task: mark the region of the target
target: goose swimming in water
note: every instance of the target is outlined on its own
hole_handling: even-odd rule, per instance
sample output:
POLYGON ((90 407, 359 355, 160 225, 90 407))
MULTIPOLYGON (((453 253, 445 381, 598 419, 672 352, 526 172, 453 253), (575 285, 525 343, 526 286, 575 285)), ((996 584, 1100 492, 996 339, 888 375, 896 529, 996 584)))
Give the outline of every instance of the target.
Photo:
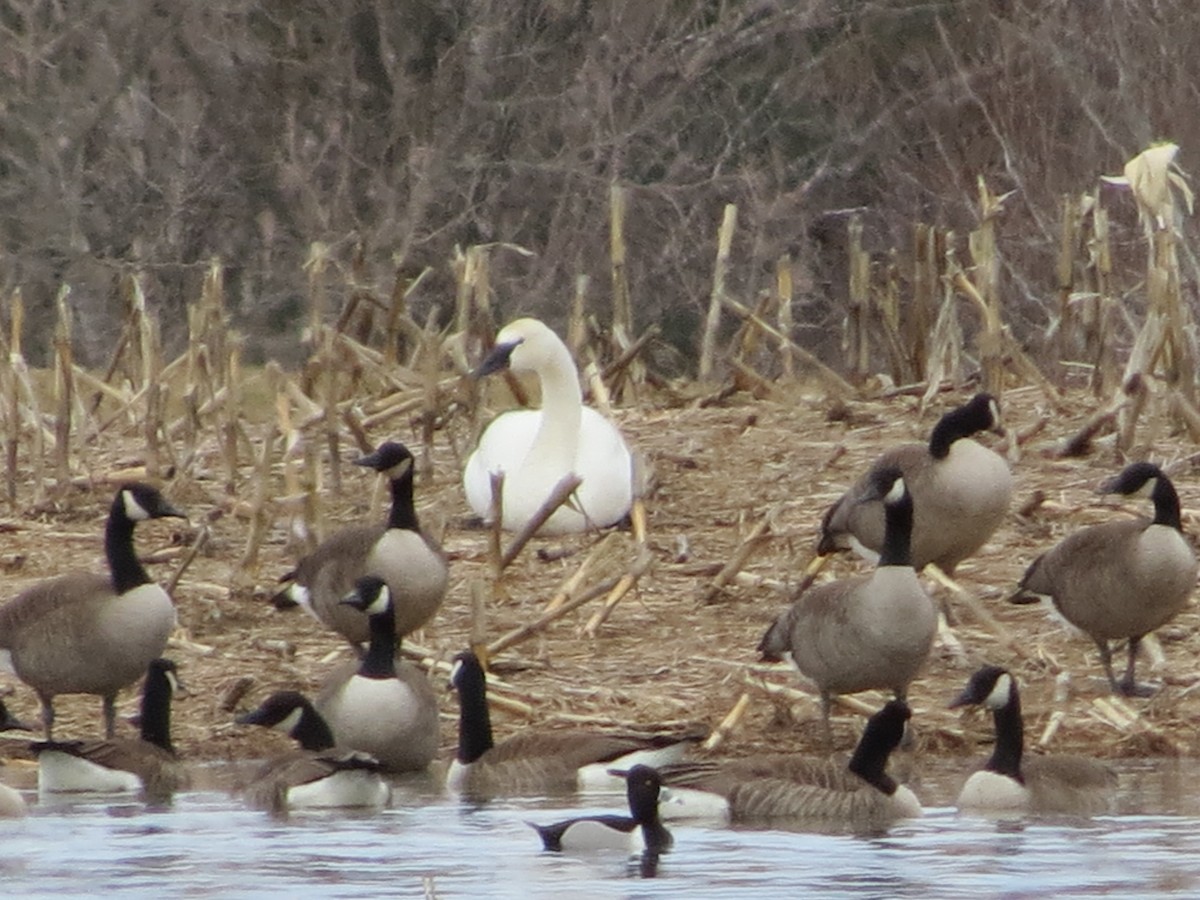
POLYGON ((491 511, 491 473, 505 473, 502 501, 502 528, 511 531, 519 530, 532 518, 562 478, 572 473, 582 480, 571 500, 561 506, 539 530, 544 535, 574 533, 615 524, 628 513, 632 502, 632 457, 617 427, 593 408, 583 406, 577 369, 565 344, 543 322, 526 317, 507 324, 497 336, 495 346, 476 371, 477 378, 502 370, 536 373, 541 387, 542 408, 506 411, 490 423, 464 467, 463 485, 470 506, 477 515, 486 519, 491 511))
POLYGON ((859 831, 875 830, 897 819, 920 816, 923 808, 912 790, 896 781, 887 771, 888 760, 903 738, 911 712, 905 701, 893 700, 871 716, 848 763, 789 754, 750 756, 723 762, 708 761, 664 766, 660 773, 670 795, 661 812, 666 819, 708 818, 737 823, 764 823, 788 819, 859 831))
MULTIPOLYGON (((6 784, 0 783, 0 818, 19 818, 28 815, 28 807, 20 791, 6 784)), ((30 730, 30 728, 11 714, 2 700, 0 700, 0 732, 11 730, 30 730)))
POLYGON ((239 717, 236 723, 258 725, 282 731, 301 744, 298 750, 279 755, 264 762, 244 793, 250 805, 279 813, 293 809, 350 808, 377 809, 386 806, 391 797, 391 788, 380 776, 381 764, 367 753, 336 747, 330 727, 307 699, 297 691, 279 691, 267 698, 260 707, 239 717))
POLYGON ((988 814, 1042 813, 1091 815, 1109 811, 1115 797, 1117 779, 1113 769, 1098 760, 1077 756, 1055 755, 1024 757, 1023 720, 1018 688, 1014 677, 1004 668, 988 665, 975 672, 962 692, 951 702, 950 707, 980 706, 992 712, 995 730, 995 744, 990 759, 966 780, 957 798, 959 811, 988 814))
POLYGON ((175 664, 170 659, 158 658, 150 662, 144 682, 140 714, 140 738, 117 738, 95 741, 37 742, 30 748, 38 759, 38 794, 86 792, 107 793, 137 792, 154 801, 166 800, 176 791, 188 786, 190 778, 185 766, 178 758, 172 742, 170 720, 172 699, 181 688, 175 664))
POLYGON ((494 742, 487 696, 486 673, 478 656, 470 650, 456 656, 451 674, 451 684, 458 694, 460 706, 458 749, 445 775, 448 792, 479 800, 497 796, 540 795, 572 792, 579 789, 606 789, 616 780, 613 770, 627 771, 637 764, 655 767, 681 761, 688 751, 708 734, 706 729, 668 730, 639 734, 578 730, 523 730, 498 743, 494 742))

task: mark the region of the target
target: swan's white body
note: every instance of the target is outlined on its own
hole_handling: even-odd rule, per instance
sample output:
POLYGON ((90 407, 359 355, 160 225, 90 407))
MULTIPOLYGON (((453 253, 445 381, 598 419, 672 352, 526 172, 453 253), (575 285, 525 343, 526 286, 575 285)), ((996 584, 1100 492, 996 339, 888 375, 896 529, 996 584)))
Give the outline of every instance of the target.
POLYGON ((558 509, 542 527, 540 533, 549 535, 579 532, 616 523, 628 513, 632 500, 632 458, 618 428, 594 409, 583 406, 576 368, 565 345, 546 325, 534 319, 519 319, 506 326, 497 336, 496 348, 512 348, 507 362, 512 371, 535 371, 541 384, 542 409, 506 411, 486 428, 464 469, 463 486, 470 506, 476 514, 487 519, 491 506, 491 473, 504 472, 502 527, 512 532, 520 529, 530 520, 563 477, 572 472, 583 481, 572 499, 558 509))

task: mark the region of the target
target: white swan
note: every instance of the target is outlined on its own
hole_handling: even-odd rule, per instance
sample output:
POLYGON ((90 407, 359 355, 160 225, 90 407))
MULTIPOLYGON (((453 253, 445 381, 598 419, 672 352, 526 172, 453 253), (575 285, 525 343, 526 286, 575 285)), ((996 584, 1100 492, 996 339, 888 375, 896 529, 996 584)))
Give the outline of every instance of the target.
POLYGON ((565 344, 541 321, 524 317, 507 324, 497 336, 495 346, 474 374, 481 376, 509 367, 513 372, 530 371, 537 373, 541 387, 542 409, 507 411, 490 423, 464 468, 463 483, 469 504, 476 514, 486 519, 491 507, 490 472, 504 472, 502 527, 512 532, 521 529, 541 506, 558 482, 570 472, 583 479, 573 498, 557 510, 539 531, 546 535, 571 533, 614 524, 626 515, 632 503, 632 463, 630 451, 616 426, 594 409, 583 407, 577 369, 565 344))

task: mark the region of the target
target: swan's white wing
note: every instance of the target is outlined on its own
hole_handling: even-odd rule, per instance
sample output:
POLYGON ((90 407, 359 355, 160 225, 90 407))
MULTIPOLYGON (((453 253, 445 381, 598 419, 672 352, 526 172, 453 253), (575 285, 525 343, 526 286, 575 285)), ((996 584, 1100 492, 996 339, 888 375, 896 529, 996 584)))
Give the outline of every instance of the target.
MULTIPOLYGON (((570 507, 557 511, 543 531, 548 534, 580 531, 589 526, 607 526, 619 521, 629 510, 632 499, 632 462, 630 452, 619 431, 612 422, 592 408, 583 407, 581 421, 581 433, 574 470, 583 480, 575 501, 587 514, 586 520, 570 507)), ((475 515, 486 518, 491 508, 490 473, 498 471, 510 473, 506 493, 530 448, 541 422, 541 410, 514 410, 497 417, 485 430, 476 449, 467 460, 462 481, 468 502, 475 515)), ((522 494, 505 502, 507 528, 520 528, 520 521, 508 522, 511 514, 518 520, 531 515, 566 472, 523 472, 522 494)))
POLYGON ((491 508, 491 496, 490 473, 498 471, 509 472, 516 470, 528 452, 541 421, 541 410, 513 410, 502 414, 492 421, 481 435, 478 446, 468 459, 464 469, 463 484, 468 503, 476 515, 486 518, 491 508))
POLYGON ((593 409, 586 406, 582 412, 581 429, 582 433, 577 456, 576 474, 584 479, 578 491, 578 499, 593 525, 604 526, 617 522, 627 514, 632 501, 632 463, 630 451, 616 425, 593 409))

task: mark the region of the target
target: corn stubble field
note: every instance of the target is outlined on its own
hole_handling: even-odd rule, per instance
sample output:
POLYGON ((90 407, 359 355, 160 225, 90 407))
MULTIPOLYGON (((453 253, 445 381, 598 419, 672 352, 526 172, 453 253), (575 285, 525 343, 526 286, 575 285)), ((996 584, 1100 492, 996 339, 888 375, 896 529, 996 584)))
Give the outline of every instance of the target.
MULTIPOLYGON (((750 703, 717 752, 734 755, 772 747, 822 751, 818 704, 795 693, 800 681, 786 666, 758 666, 755 644, 804 574, 823 509, 881 449, 894 441, 923 438, 942 407, 919 419, 910 398, 857 404, 833 423, 821 402, 798 390, 792 403, 735 399, 722 409, 645 407, 620 414, 622 429, 653 466, 655 489, 647 500, 650 567, 591 637, 583 632, 602 596, 496 657, 500 696, 519 702, 495 713, 500 734, 528 724, 613 726, 678 721, 721 722, 745 693, 750 703), (741 579, 713 592, 713 577, 766 518, 741 579)), ((1118 467, 1110 453, 1069 461, 1045 455, 1057 446, 1046 430, 1015 461, 1018 507, 1041 491, 1046 497, 1028 517, 1013 513, 979 556, 959 566, 958 580, 1004 628, 999 633, 951 598, 957 645, 941 643, 909 695, 925 752, 968 755, 991 728, 981 716, 965 721, 944 707, 976 665, 985 661, 1009 665, 1021 677, 1030 736, 1035 741, 1055 711, 1065 712, 1048 746, 1113 756, 1194 752, 1192 688, 1200 679, 1196 645, 1197 615, 1190 610, 1161 632, 1167 663, 1151 674, 1167 686, 1151 701, 1109 698, 1094 647, 1035 607, 1011 606, 1002 600, 1037 553, 1076 527, 1127 513, 1093 494, 1094 486, 1118 467), (1070 696, 1060 696, 1063 677, 1069 677, 1070 696)), ((180 752, 190 759, 257 758, 285 739, 259 729, 232 727, 231 691, 247 690, 242 707, 284 686, 314 691, 322 676, 350 655, 340 640, 300 612, 279 613, 269 603, 274 578, 292 565, 283 523, 271 529, 261 548, 256 585, 244 587, 234 565, 247 541, 249 523, 220 498, 218 486, 200 479, 188 484, 168 481, 166 491, 193 518, 190 526, 152 522, 138 529, 141 551, 164 561, 151 570, 165 582, 202 522, 210 539, 181 577, 174 595, 188 639, 171 648, 191 694, 176 704, 174 727, 180 752)), ((452 584, 442 611, 414 642, 443 664, 467 644, 472 632, 471 582, 490 578, 487 532, 461 528, 467 515, 454 454, 438 447, 432 473, 418 481, 419 510, 426 526, 440 533, 452 561, 452 584)), ((102 567, 101 535, 111 485, 75 490, 52 508, 6 521, 5 593, 71 566, 102 567)), ((486 640, 537 619, 545 605, 595 547, 605 544, 584 583, 600 583, 626 570, 637 554, 630 534, 533 541, 504 574, 505 600, 485 605, 486 640)), ((347 474, 341 498, 324 493, 329 525, 384 515, 384 500, 371 475, 347 474)), ((1185 442, 1164 434, 1154 455, 1182 463, 1175 469, 1189 534, 1199 525, 1185 442)), ((64 697, 59 703, 62 735, 91 735, 100 727, 96 698, 64 697)), ((1011 434, 1026 431, 1044 415, 1033 390, 1014 390, 1005 397, 1005 418, 1011 434)), ((838 746, 851 746, 862 724, 858 714, 844 711, 834 719, 838 746)), ((38 720, 33 693, 13 680, 10 706, 26 720, 38 720)), ((443 695, 443 742, 449 755, 455 734, 453 694, 443 695)), ((135 446, 91 461, 102 472, 137 459, 135 446)), ((1068 433, 1086 417, 1054 417, 1054 429, 1068 433)), ((833 567, 842 574, 862 566, 846 558, 833 567)), ((122 708, 132 714, 137 698, 129 691, 122 708)), ((875 707, 884 695, 859 695, 875 707)))
MULTIPOLYGON (((566 336, 580 362, 611 360, 584 373, 595 403, 613 390, 613 417, 645 464, 645 545, 629 530, 532 541, 502 570, 490 532, 471 528, 459 481, 462 462, 483 423, 532 387, 497 378, 479 386, 466 374, 490 336, 486 265, 470 252, 455 263, 460 283, 456 326, 443 333, 408 316, 403 285, 382 301, 354 291, 331 326, 325 287, 313 287, 308 366, 300 373, 240 368, 238 338, 227 329, 219 263, 191 311, 189 348, 167 363, 136 277, 127 282, 127 328, 107 373, 86 373, 71 361, 69 317, 62 305, 53 370, 31 374, 22 362, 20 297, 10 298, 0 393, 6 440, 8 510, 0 556, 4 595, 69 569, 103 567, 103 521, 117 484, 131 476, 155 481, 191 521, 153 521, 138 528, 138 547, 158 581, 172 585, 182 629, 169 648, 191 693, 174 707, 176 745, 187 760, 258 758, 287 744, 284 736, 231 724, 236 714, 280 687, 314 692, 322 677, 351 654, 343 642, 301 612, 277 612, 269 600, 306 543, 344 524, 385 516, 385 486, 348 462, 385 439, 403 440, 417 455, 417 513, 450 554, 451 585, 443 608, 405 647, 423 661, 441 691, 443 759, 455 744, 457 707, 445 679, 448 661, 471 642, 491 644, 497 737, 522 727, 617 727, 700 721, 716 730, 709 753, 735 756, 765 749, 824 752, 818 702, 789 667, 759 665, 754 647, 805 577, 822 513, 883 449, 899 441, 925 441, 936 419, 982 386, 1001 396, 1007 438, 980 437, 1009 458, 1017 482, 1012 512, 990 542, 955 572, 960 593, 929 580, 931 594, 947 601, 954 622, 909 693, 920 750, 931 755, 977 756, 992 727, 985 717, 945 709, 972 671, 984 661, 1009 666, 1021 681, 1029 742, 1039 748, 1114 757, 1195 754, 1194 718, 1200 709, 1200 620, 1191 608, 1159 632, 1164 657, 1140 664, 1138 673, 1164 685, 1153 699, 1111 698, 1093 644, 1038 608, 1005 602, 1029 562, 1072 529, 1146 510, 1095 495, 1094 488, 1133 457, 1159 461, 1177 483, 1187 534, 1200 532, 1194 479, 1200 430, 1191 390, 1178 273, 1169 241, 1150 257, 1163 274, 1144 326, 1120 374, 1101 329, 1090 382, 1052 386, 1013 343, 998 311, 986 223, 971 239, 975 266, 944 263, 926 284, 947 286, 931 327, 937 342, 912 388, 893 390, 873 379, 851 386, 788 341, 790 283, 781 267, 773 327, 768 303, 752 311, 721 294, 733 218, 727 214, 720 237, 712 309, 701 352, 702 382, 672 383, 639 366, 654 332, 599 348, 578 296, 566 336), (955 297, 979 311, 978 377, 968 375, 955 297), (718 349, 715 322, 724 311, 742 322, 732 340, 718 349), (781 372, 762 374, 763 355, 783 360, 781 372)), ((903 340, 893 294, 858 280, 849 328, 852 371, 868 358, 870 339, 901 369, 903 340)), ((91 737, 101 729, 97 698, 62 697, 55 736, 91 737)), ((36 723, 38 705, 32 691, 10 678, 2 683, 10 709, 36 723)), ((833 730, 839 750, 851 747, 862 725, 861 709, 837 709, 833 730)), ((615 270, 614 334, 632 335, 629 311, 615 270)), ((838 557, 819 578, 862 570, 860 561, 838 557)), ((26 741, 0 739, 0 751, 22 764, 26 741)), ((980 189, 984 219, 1003 202, 980 189)), ((138 701, 132 689, 122 697, 121 712, 132 714, 138 701)), ((869 692, 856 698, 876 709, 886 698, 869 692)))

